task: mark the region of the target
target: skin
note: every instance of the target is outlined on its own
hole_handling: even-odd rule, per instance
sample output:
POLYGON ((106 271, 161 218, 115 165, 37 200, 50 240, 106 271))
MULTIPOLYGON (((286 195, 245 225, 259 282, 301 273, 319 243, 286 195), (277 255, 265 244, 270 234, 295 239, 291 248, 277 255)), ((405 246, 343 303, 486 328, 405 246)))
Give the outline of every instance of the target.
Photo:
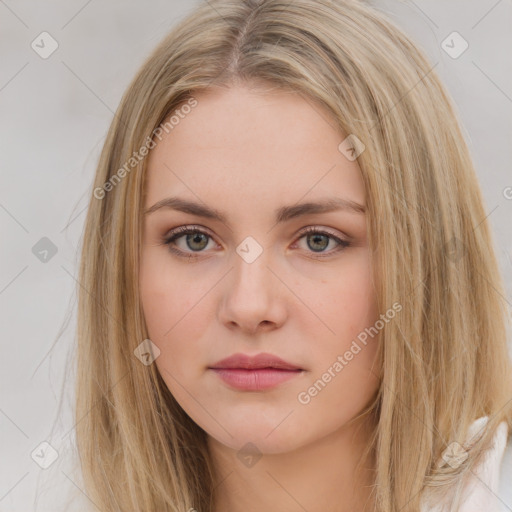
POLYGON ((226 223, 166 208, 145 215, 140 279, 142 304, 150 339, 162 351, 154 362, 168 387, 187 414, 206 432, 218 479, 214 505, 216 512, 362 510, 369 506, 370 467, 360 474, 354 472, 372 427, 356 417, 374 397, 379 385, 374 365, 379 336, 372 339, 307 405, 297 399, 348 349, 359 333, 379 319, 370 267, 365 214, 346 210, 309 214, 276 225, 273 213, 280 207, 335 196, 365 204, 365 191, 357 161, 350 161, 337 148, 344 137, 321 107, 294 93, 259 91, 252 86, 241 85, 194 94, 199 104, 151 150, 148 162, 145 202, 146 210, 169 195, 203 203, 226 213, 226 223), (292 379, 266 391, 241 391, 230 388, 208 367, 230 355, 241 352, 252 355, 266 351, 304 369, 292 379), (190 224, 211 236, 187 241, 186 235, 175 241, 176 248, 198 257, 190 260, 172 253, 163 241, 171 229, 190 224), (235 250, 248 235, 254 238, 264 251, 253 263, 247 263, 235 250), (335 239, 299 233, 306 226, 326 229, 351 245, 338 251, 335 239), (254 465, 242 464, 237 452, 250 441, 262 455, 254 465))

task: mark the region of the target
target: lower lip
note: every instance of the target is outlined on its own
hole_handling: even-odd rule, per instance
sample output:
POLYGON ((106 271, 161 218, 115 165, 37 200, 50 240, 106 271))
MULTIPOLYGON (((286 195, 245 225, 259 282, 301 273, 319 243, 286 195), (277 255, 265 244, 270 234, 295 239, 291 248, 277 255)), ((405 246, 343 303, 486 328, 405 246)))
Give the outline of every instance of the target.
POLYGON ((301 374, 303 370, 285 370, 272 368, 252 369, 253 370, 237 368, 222 369, 212 368, 213 371, 226 383, 232 387, 239 390, 250 391, 257 391, 270 389, 301 374))

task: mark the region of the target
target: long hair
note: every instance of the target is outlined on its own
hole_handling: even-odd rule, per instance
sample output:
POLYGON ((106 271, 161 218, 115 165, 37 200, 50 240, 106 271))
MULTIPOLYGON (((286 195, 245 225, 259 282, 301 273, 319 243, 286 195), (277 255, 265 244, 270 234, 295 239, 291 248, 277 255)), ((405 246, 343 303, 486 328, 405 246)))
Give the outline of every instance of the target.
POLYGON ((148 336, 139 296, 139 278, 146 158, 161 126, 170 132, 174 121, 195 105, 194 93, 212 87, 253 84, 295 93, 329 113, 329 122, 346 136, 354 136, 366 146, 357 158, 366 190, 368 238, 380 312, 397 301, 403 306, 399 315, 381 330, 377 357, 381 381, 374 409, 378 419, 370 444, 376 455, 374 492, 378 511, 418 511, 424 490, 458 488, 483 456, 501 420, 512 426, 510 369, 504 292, 472 159, 452 103, 435 72, 434 66, 403 32, 377 10, 355 0, 212 0, 205 2, 171 31, 144 63, 123 96, 109 130, 97 168, 86 220, 81 256, 77 340, 76 434, 83 478, 89 497, 103 511, 210 511, 216 483, 204 433, 178 405, 154 365, 143 365, 133 353, 148 336), (467 450, 468 458, 458 468, 437 463, 451 442, 465 443, 472 421, 488 415, 488 424, 467 450))

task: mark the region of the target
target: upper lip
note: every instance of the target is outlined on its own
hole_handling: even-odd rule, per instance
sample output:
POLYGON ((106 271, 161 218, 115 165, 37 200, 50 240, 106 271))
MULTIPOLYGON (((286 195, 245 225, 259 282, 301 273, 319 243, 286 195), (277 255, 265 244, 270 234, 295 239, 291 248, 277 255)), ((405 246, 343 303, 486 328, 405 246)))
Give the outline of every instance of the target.
POLYGON ((236 368, 247 369, 254 369, 273 368, 287 370, 301 370, 301 368, 289 363, 274 355, 267 353, 262 353, 252 356, 240 353, 236 353, 216 363, 209 368, 218 369, 232 369, 236 368))

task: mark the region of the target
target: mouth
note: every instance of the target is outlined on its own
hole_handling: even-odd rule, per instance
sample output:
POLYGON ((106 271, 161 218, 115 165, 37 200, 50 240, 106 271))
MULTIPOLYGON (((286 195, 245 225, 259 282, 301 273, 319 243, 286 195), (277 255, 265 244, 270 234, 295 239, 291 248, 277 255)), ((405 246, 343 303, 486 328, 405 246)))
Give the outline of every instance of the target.
POLYGON ((237 368, 212 368, 211 370, 217 374, 227 385, 238 390, 247 391, 260 391, 273 388, 280 384, 293 378, 303 373, 303 370, 288 370, 273 368, 245 369, 237 368))
POLYGON ((234 389, 246 391, 260 391, 273 388, 278 385, 303 374, 305 370, 293 364, 287 362, 276 356, 262 353, 255 356, 251 356, 243 354, 235 354, 217 363, 209 368, 225 383, 234 389))

